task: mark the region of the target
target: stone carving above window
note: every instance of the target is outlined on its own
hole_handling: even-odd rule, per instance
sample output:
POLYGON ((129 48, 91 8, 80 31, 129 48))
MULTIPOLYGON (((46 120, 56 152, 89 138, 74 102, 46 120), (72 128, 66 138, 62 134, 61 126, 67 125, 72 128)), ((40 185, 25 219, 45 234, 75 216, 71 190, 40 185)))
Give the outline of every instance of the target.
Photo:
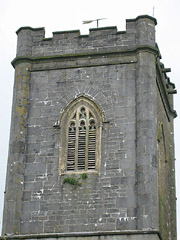
POLYGON ((60 123, 61 132, 60 151, 60 174, 65 173, 77 173, 87 171, 91 171, 91 172, 99 170, 101 150, 101 136, 103 117, 99 107, 92 101, 85 97, 81 97, 70 103, 65 110, 62 116, 60 123))

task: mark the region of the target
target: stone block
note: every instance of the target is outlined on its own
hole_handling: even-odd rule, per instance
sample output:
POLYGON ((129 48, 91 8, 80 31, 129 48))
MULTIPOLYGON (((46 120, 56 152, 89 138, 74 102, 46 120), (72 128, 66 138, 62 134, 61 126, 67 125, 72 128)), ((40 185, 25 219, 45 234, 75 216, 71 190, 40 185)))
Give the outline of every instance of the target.
MULTIPOLYGON (((170 116, 167 122, 167 115, 171 116, 173 111, 166 106, 170 100, 166 95, 166 86, 168 81, 165 75, 161 75, 166 82, 157 86, 158 78, 163 72, 159 72, 158 61, 159 50, 155 48, 154 33, 155 19, 148 16, 141 16, 135 19, 127 21, 127 28, 125 32, 117 32, 116 27, 92 29, 88 36, 80 36, 79 31, 54 32, 52 39, 44 39, 44 30, 27 27, 18 30, 18 56, 24 57, 13 60, 13 64, 16 68, 15 95, 18 100, 14 100, 12 132, 10 142, 10 155, 7 186, 8 203, 5 211, 6 219, 3 231, 9 234, 16 234, 12 226, 17 222, 21 234, 88 232, 105 232, 130 231, 140 229, 158 229, 158 183, 159 179, 163 189, 159 191, 162 199, 168 194, 162 184, 166 180, 157 178, 157 170, 164 174, 164 169, 159 168, 157 154, 159 148, 164 155, 162 137, 157 149, 157 120, 163 123, 165 137, 169 134, 168 130, 172 120, 170 116), (74 174, 68 173, 59 174, 62 166, 59 156, 62 150, 63 129, 53 128, 55 121, 61 121, 66 106, 80 96, 84 96, 97 103, 97 111, 103 114, 101 143, 100 168, 97 172, 87 171, 87 179, 82 178, 83 171, 74 174), (17 128, 21 116, 17 116, 17 107, 23 104, 24 94, 23 85, 19 85, 19 75, 23 78, 28 90, 26 111, 22 118, 24 124, 17 128), (64 183, 65 178, 76 178, 81 184, 76 186, 64 183), (29 59, 27 64, 25 57, 28 53, 29 59), (9 220, 15 221, 10 227, 9 220)), ((122 240, 157 239, 157 235, 135 235, 92 236, 76 236, 77 240, 86 238, 90 240, 103 239, 122 240)), ((59 236, 55 238, 65 240, 76 238, 73 236, 59 236)), ((168 137, 165 145, 170 146, 171 141, 168 137)), ((173 157, 173 153, 168 152, 169 156, 173 157)), ((170 174, 164 178, 171 179, 170 174)), ((169 169, 173 169, 169 162, 169 169)), ((166 213, 162 212, 161 216, 166 213)))

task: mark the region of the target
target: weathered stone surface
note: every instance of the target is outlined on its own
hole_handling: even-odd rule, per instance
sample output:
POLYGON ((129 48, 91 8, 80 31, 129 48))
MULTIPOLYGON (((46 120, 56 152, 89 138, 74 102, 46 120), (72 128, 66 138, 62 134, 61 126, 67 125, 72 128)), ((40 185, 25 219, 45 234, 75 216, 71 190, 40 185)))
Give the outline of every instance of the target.
POLYGON ((122 240, 159 239, 158 235, 149 233, 153 231, 159 232, 159 220, 161 233, 164 239, 168 239, 168 234, 172 231, 172 239, 176 239, 175 216, 174 189, 167 199, 169 188, 174 185, 173 142, 173 117, 177 116, 173 108, 172 99, 166 93, 166 87, 172 87, 172 83, 167 83, 167 75, 161 71, 158 60, 159 51, 156 47, 155 40, 155 28, 156 20, 147 16, 141 16, 136 19, 127 21, 127 32, 118 32, 114 27, 99 29, 91 29, 89 36, 80 36, 78 31, 53 33, 53 39, 44 39, 44 30, 27 27, 18 30, 18 41, 17 58, 12 62, 16 70, 8 167, 3 228, 3 234, 17 235, 21 234, 91 232, 120 231, 146 231, 147 234, 137 234, 123 235, 74 237, 62 236, 61 239, 107 239, 122 240), (69 103, 80 96, 84 96, 97 103, 104 116, 102 131, 100 168, 98 172, 87 173, 87 179, 82 179, 80 173, 72 176, 77 180, 81 179, 81 185, 75 186, 63 183, 67 175, 59 175, 59 160, 61 145, 62 129, 54 128, 55 122, 60 121, 63 112, 69 103), (159 122, 163 123, 165 134, 168 138, 164 146, 163 132, 161 132, 158 149, 157 144, 159 122), (168 162, 169 170, 165 168, 164 157, 168 162), (173 212, 169 217, 165 209, 173 212), (168 221, 168 229, 163 221, 168 221), (168 184, 164 184, 166 178, 168 178, 168 184))

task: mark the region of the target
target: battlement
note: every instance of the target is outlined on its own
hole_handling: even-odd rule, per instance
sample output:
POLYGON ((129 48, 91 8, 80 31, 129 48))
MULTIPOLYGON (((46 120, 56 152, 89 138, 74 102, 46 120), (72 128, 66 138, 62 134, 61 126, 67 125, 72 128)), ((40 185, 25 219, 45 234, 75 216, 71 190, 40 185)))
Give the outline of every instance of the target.
POLYGON ((169 239, 176 240, 176 205, 175 194, 173 120, 176 115, 173 105, 173 96, 176 92, 175 86, 166 75, 170 70, 161 63, 159 50, 155 40, 155 30, 156 20, 149 16, 140 16, 135 19, 126 19, 126 31, 119 31, 114 26, 90 29, 88 35, 81 35, 79 30, 54 32, 51 38, 45 38, 45 28, 22 27, 17 32, 18 37, 17 56, 12 63, 15 69, 14 91, 5 198, 2 235, 4 239, 26 239, 63 240, 74 239, 81 240, 85 238, 91 240, 99 239, 116 240, 138 239, 148 240, 169 239))
POLYGON ((18 36, 17 53, 17 57, 22 56, 37 57, 46 56, 68 54, 75 54, 89 52, 100 52, 118 50, 129 50, 140 46, 144 46, 155 47, 155 26, 157 23, 155 18, 145 15, 136 17, 135 19, 130 19, 126 20, 126 31, 118 31, 116 26, 111 27, 95 28, 89 30, 89 35, 81 35, 79 30, 53 32, 53 38, 45 38, 45 28, 40 28, 22 27, 16 31, 18 36))

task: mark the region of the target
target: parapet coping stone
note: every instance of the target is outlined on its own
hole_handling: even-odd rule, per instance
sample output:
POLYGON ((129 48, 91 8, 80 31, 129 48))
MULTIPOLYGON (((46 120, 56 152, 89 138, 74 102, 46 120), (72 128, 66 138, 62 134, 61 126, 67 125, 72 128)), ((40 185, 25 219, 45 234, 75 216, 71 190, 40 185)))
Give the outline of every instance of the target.
POLYGON ((34 28, 33 28, 29 26, 23 26, 25 27, 20 27, 16 32, 16 34, 19 34, 20 31, 25 30, 37 31, 41 31, 44 30, 45 32, 45 28, 44 27, 34 28))
POLYGON ((153 17, 148 15, 141 15, 133 19, 126 19, 126 22, 133 22, 138 21, 138 20, 143 18, 147 18, 155 22, 153 23, 156 25, 157 25, 157 21, 156 18, 153 17))
MULTIPOLYGON (((155 25, 157 25, 157 21, 156 18, 153 17, 148 15, 141 15, 133 19, 126 19, 126 22, 135 22, 139 20, 140 19, 146 18, 153 21, 155 25)), ((20 27, 16 32, 16 34, 20 34, 18 33, 23 30, 40 31, 44 30, 45 32, 45 28, 43 27, 35 28, 28 26, 23 26, 25 27, 20 27)), ((92 31, 98 31, 112 29, 116 29, 117 31, 117 27, 115 26, 110 26, 106 27, 98 28, 93 28, 89 29, 90 33, 92 31)), ((78 33, 81 37, 80 33, 80 30, 67 30, 65 31, 61 31, 53 32, 53 34, 57 34, 78 33)), ((119 34, 120 33, 125 33, 125 31, 116 32, 119 34)))

